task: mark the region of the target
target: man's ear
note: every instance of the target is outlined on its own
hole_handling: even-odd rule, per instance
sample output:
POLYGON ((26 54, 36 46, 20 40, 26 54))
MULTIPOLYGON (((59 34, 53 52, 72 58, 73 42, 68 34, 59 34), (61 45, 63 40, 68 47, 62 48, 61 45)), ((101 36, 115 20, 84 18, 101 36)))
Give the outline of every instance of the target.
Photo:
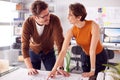
POLYGON ((33 16, 33 17, 36 21, 37 17, 37 16, 33 16))
POLYGON ((33 16, 34 19, 37 23, 38 17, 37 16, 33 16))

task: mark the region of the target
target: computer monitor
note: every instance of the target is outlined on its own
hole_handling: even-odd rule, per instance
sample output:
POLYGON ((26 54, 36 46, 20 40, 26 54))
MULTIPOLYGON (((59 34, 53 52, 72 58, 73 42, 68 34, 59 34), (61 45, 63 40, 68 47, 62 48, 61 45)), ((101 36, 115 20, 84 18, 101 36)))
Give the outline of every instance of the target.
POLYGON ((120 27, 105 27, 104 30, 103 41, 103 45, 107 47, 115 48, 120 49, 120 27))

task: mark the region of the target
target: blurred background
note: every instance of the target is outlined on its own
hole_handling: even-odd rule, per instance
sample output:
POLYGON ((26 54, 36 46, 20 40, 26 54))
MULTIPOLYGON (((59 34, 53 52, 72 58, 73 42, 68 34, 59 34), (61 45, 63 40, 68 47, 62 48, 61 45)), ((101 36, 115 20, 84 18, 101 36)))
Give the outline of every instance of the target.
MULTIPOLYGON (((77 2, 79 2, 85 5, 88 14, 86 18, 87 19, 93 20, 97 23, 98 23, 101 29, 101 41, 105 47, 105 48, 109 49, 113 51, 115 55, 113 59, 110 60, 113 62, 120 62, 120 22, 120 0, 43 0, 49 4, 49 9, 51 13, 56 15, 60 18, 64 34, 65 35, 68 29, 72 27, 67 18, 68 14, 68 10, 69 4, 77 2), (112 31, 113 33, 111 33, 112 31), (112 34, 112 36, 110 35, 112 34), (116 35, 117 33, 117 37, 116 35)), ((21 37, 20 39, 21 34, 22 22, 23 24, 24 20, 31 16, 30 7, 31 3, 35 0, 0 0, 0 58, 1 62, 0 63, 0 67, 2 67, 2 63, 6 62, 2 60, 7 60, 6 63, 7 64, 11 66, 14 66, 25 67, 21 53, 21 37)), ((71 44, 75 44, 74 40, 75 39, 71 40, 71 44)), ((6 64, 5 66, 7 66, 6 64)))

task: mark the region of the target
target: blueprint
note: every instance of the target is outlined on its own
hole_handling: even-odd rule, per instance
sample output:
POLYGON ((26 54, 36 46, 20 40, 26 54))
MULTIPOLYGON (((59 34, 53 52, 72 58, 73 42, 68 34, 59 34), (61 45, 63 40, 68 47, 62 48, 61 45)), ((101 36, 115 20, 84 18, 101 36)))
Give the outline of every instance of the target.
MULTIPOLYGON (((46 80, 48 76, 49 72, 50 71, 44 71, 38 70, 39 73, 36 75, 28 75, 28 73, 27 69, 20 68, 15 70, 11 72, 10 71, 7 75, 6 73, 5 75, 0 77, 0 80, 16 80, 17 77, 17 80, 46 80)), ((62 75, 55 75, 57 76, 53 79, 48 79, 51 80, 89 80, 89 78, 84 78, 80 75, 82 74, 73 74, 71 72, 69 77, 65 77, 62 75)))
MULTIPOLYGON (((48 79, 51 80, 89 80, 89 78, 84 78, 79 74, 70 74, 70 76, 69 77, 65 77, 62 75, 58 75, 53 79, 48 79)), ((30 76, 29 75, 29 80, 46 80, 48 75, 48 73, 44 72, 39 72, 39 74, 38 75, 30 76)))

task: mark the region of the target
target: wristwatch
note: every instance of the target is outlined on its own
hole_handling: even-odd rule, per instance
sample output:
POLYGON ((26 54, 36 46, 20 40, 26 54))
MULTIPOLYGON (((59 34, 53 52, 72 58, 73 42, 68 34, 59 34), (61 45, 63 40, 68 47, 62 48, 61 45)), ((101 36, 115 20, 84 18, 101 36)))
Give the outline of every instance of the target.
POLYGON ((64 70, 64 67, 63 66, 59 66, 58 68, 57 66, 57 71, 60 70, 64 70))

